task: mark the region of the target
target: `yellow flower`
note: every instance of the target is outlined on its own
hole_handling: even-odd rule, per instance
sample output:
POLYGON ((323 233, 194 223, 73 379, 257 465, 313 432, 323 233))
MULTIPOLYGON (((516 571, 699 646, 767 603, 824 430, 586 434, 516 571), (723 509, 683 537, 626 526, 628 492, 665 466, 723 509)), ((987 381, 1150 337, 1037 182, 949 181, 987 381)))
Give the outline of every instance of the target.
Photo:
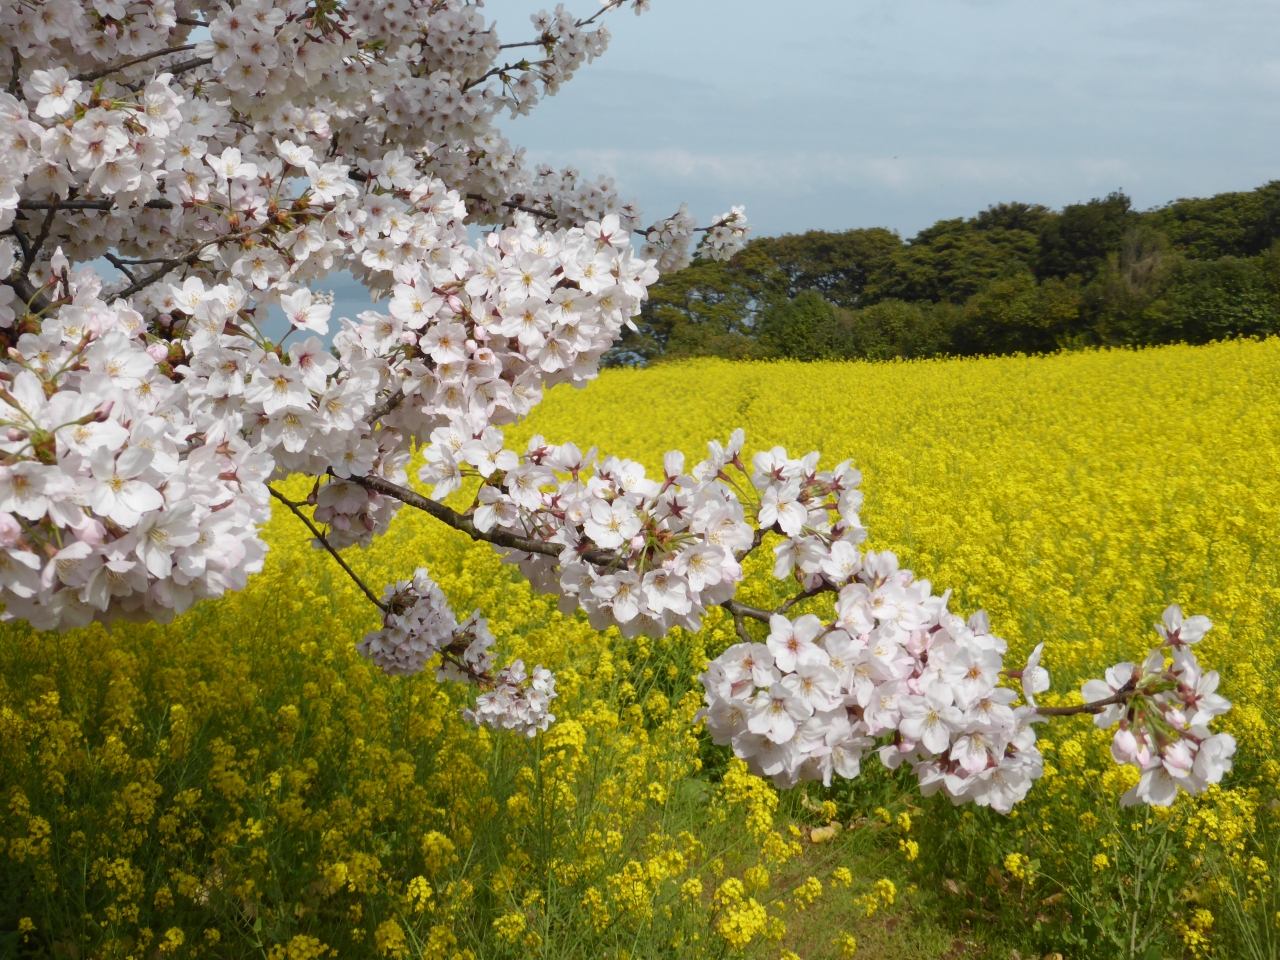
MULTIPOLYGON (((95 626, 48 638, 9 624, 0 629, 0 843, 23 898, 12 906, 23 937, 64 927, 44 906, 87 880, 98 893, 83 924, 83 956, 215 954, 242 932, 218 904, 260 911, 264 931, 295 923, 305 934, 269 948, 269 960, 313 960, 342 951, 477 960, 497 950, 534 952, 540 916, 554 917, 585 953, 686 956, 773 946, 785 929, 779 914, 810 902, 782 885, 815 850, 790 828, 835 821, 836 804, 812 802, 794 819, 774 786, 735 759, 709 777, 691 720, 702 703, 696 675, 738 637, 731 615, 712 607, 701 631, 651 639, 598 630, 534 590, 489 548, 404 509, 372 548, 345 556, 377 590, 425 558, 457 612, 487 616, 499 661, 547 665, 558 674, 557 724, 533 740, 473 728, 461 718, 475 691, 422 676, 383 677, 354 650, 379 615, 286 510, 269 522, 263 572, 217 603, 198 603, 170 624, 95 626), (527 925, 510 944, 493 924, 518 908, 527 925), (202 917, 199 936, 171 925, 186 916, 202 917)), ((1219 872, 1191 901, 1173 905, 1185 954, 1200 957, 1231 942, 1233 915, 1271 916, 1272 856, 1261 844, 1278 818, 1268 807, 1280 775, 1271 681, 1280 671, 1272 614, 1280 605, 1280 475, 1274 453, 1280 430, 1280 339, 1203 347, 883 365, 730 364, 712 361, 606 373, 589 392, 553 388, 530 420, 507 430, 516 450, 536 431, 554 442, 583 438, 656 471, 668 446, 693 455, 743 422, 751 444, 823 451, 825 467, 851 456, 865 472, 863 513, 874 549, 891 549, 965 615, 983 605, 1015 664, 1041 639, 1055 680, 1049 704, 1075 702, 1080 683, 1110 663, 1145 657, 1160 610, 1172 600, 1217 622, 1200 654, 1236 707, 1221 722, 1240 743, 1236 767, 1220 786, 1142 824, 1116 806, 1139 772, 1110 761, 1109 735, 1084 718, 1061 722, 1042 743, 1047 773, 1008 819, 939 810, 945 822, 1017 857, 972 866, 1021 879, 1089 873, 1104 887, 1140 829, 1168 830, 1173 874, 1219 872), (849 416, 850 388, 881 399, 874 416, 849 416), (646 398, 645 432, 628 432, 637 395, 646 398), (802 411, 774 398, 811 397, 802 411)), ((921 831, 941 826, 926 812, 876 811, 857 828, 890 833, 925 877, 947 876, 921 831)), ((773 607, 794 587, 771 579, 773 540, 745 563, 744 603, 773 607)), ((899 893, 887 879, 857 892, 858 914, 891 909, 899 893)), ((863 878, 840 866, 822 884, 849 888, 863 878)), ((311 488, 296 478, 280 486, 301 501, 311 488)))
POLYGON ((379 925, 375 931, 375 942, 378 955, 387 956, 401 960, 409 955, 408 944, 403 929, 394 919, 388 919, 379 925))
POLYGON ((417 913, 422 913, 433 894, 431 886, 424 877, 418 876, 408 883, 407 895, 413 910, 417 913))
POLYGON ((1026 855, 1015 852, 1007 855, 1004 859, 1004 867, 1015 878, 1021 880, 1026 880, 1028 876, 1029 859, 1026 855))
POLYGON ((182 929, 178 927, 173 927, 166 930, 163 938, 158 947, 160 953, 173 953, 183 946, 185 942, 185 935, 182 929))
POLYGON ((526 929, 527 923, 524 913, 514 912, 504 915, 494 920, 492 925, 498 938, 514 945, 520 938, 526 929))

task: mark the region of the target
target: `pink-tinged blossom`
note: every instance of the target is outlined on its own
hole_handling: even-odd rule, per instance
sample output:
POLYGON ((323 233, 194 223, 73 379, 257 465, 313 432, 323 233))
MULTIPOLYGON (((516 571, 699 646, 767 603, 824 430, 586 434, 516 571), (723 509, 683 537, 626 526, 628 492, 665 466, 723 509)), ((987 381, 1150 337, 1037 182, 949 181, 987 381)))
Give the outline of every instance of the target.
POLYGON ((752 701, 748 717, 748 729, 752 732, 766 737, 774 743, 784 743, 791 740, 797 729, 797 725, 813 713, 812 707, 794 692, 780 683, 774 683, 766 690, 760 690, 752 701))
POLYGON ((1177 603, 1167 607, 1162 616, 1162 623, 1156 625, 1156 630, 1168 645, 1176 647, 1198 643, 1212 627, 1212 622, 1208 617, 1201 615, 1184 618, 1183 611, 1177 603))
POLYGON ((775 615, 770 622, 770 631, 767 644, 774 657, 777 667, 785 673, 795 671, 798 666, 811 664, 824 665, 829 662, 828 653, 814 642, 823 629, 820 619, 813 615, 806 615, 793 622, 784 617, 775 615))
POLYGON ((322 336, 328 333, 331 308, 330 304, 315 301, 312 292, 306 288, 301 288, 293 293, 280 297, 280 305, 291 325, 296 328, 314 332, 322 336))

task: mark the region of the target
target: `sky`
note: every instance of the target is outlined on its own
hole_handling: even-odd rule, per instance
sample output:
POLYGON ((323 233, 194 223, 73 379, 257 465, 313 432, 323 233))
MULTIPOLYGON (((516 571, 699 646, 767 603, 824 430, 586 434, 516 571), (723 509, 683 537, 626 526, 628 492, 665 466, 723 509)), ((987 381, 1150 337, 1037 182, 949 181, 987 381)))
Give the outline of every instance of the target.
MULTIPOLYGON (((623 198, 635 197, 651 220, 671 213, 684 201, 703 224, 735 204, 744 204, 755 235, 887 225, 907 238, 938 219, 972 215, 994 203, 1017 200, 1059 207, 1123 189, 1142 210, 1182 197, 1253 188, 1280 176, 1280 5, 1274 0, 656 0, 640 18, 625 10, 606 15, 613 38, 608 51, 525 117, 504 121, 503 130, 532 163, 571 164, 589 176, 612 176, 623 198)), ((543 6, 529 0, 486 0, 503 43, 532 38, 528 16, 543 6)), ((354 285, 338 282, 335 317, 367 306, 354 285)), ((590 13, 597 0, 566 0, 570 10, 590 13)))
MULTIPOLYGON (((938 219, 975 213, 993 203, 1018 199, 1058 207, 1123 188, 1142 209, 1182 197, 1253 188, 1280 174, 1280 5, 1272 0, 727 0, 654 0, 648 13, 615 12, 608 17, 613 39, 608 52, 525 118, 506 122, 505 132, 534 162, 571 163, 585 173, 609 175, 654 218, 686 201, 703 221, 740 202, 761 234, 888 225, 908 236, 938 219)), ((487 0, 504 42, 530 35, 528 0, 487 0)))

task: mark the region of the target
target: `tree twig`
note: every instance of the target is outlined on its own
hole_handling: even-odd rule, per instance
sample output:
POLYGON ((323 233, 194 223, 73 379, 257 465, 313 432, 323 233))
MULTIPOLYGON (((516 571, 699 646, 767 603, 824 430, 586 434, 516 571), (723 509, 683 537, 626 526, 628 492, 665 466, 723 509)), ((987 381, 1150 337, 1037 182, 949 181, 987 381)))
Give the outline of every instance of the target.
POLYGON ((137 278, 128 268, 128 264, 108 252, 103 254, 104 257, 127 277, 131 283, 137 283, 137 278))
POLYGON ((291 500, 272 487, 268 487, 272 496, 287 506, 307 527, 316 539, 330 554, 373 604, 385 612, 387 608, 351 568, 315 525, 312 520, 301 511, 301 504, 291 500))
POLYGON ((379 420, 384 416, 396 409, 405 399, 405 395, 401 389, 397 388, 397 390, 381 404, 372 411, 369 417, 369 423, 372 424, 379 420))
POLYGON ((15 275, 1 281, 11 287, 25 304, 38 313, 43 312, 50 303, 41 290, 33 285, 28 277, 15 275))
MULTIPOLYGON (((519 201, 509 200, 499 201, 499 205, 514 210, 528 213, 543 219, 555 219, 559 216, 552 212, 523 205, 519 201)), ((480 203, 490 203, 490 199, 478 194, 471 193, 467 195, 467 199, 480 203)))
MULTIPOLYGON (((393 498, 429 514, 447 525, 468 535, 474 540, 487 542, 503 548, 559 558, 564 551, 563 545, 518 535, 496 528, 486 531, 479 530, 470 517, 455 511, 443 504, 423 496, 410 489, 379 477, 363 477, 351 476, 350 481, 369 489, 393 498)), ((598 549, 582 551, 579 555, 588 562, 601 567, 607 567, 618 563, 618 556, 598 549)))
POLYGON ((746 628, 745 624, 745 620, 740 608, 731 611, 738 636, 746 643, 750 643, 754 642, 746 628))
POLYGON ((1072 716, 1086 713, 1093 714, 1101 713, 1108 706, 1127 703, 1133 696, 1135 692, 1131 681, 1113 696, 1100 700, 1074 706, 1056 707, 1036 707, 1036 713, 1045 716, 1072 716))
MULTIPOLYGON (((116 207, 114 199, 88 200, 77 199, 61 200, 43 200, 25 199, 18 202, 18 210, 48 210, 52 209, 73 210, 94 210, 109 211, 116 207)), ((168 199, 154 199, 146 202, 143 206, 152 209, 172 209, 175 205, 168 199)))
POLYGON ((195 58, 173 66, 167 72, 174 76, 177 76, 198 68, 212 63, 212 58, 195 58))
POLYGON ((122 290, 111 294, 113 300, 126 298, 157 281, 178 267, 195 263, 206 247, 221 245, 245 238, 254 232, 252 227, 245 230, 200 242, 192 251, 182 256, 168 260, 158 261, 162 265, 151 274, 134 282, 122 290))
POLYGON ((198 45, 193 43, 151 52, 134 58, 104 67, 98 70, 77 75, 74 79, 86 83, 91 83, 112 73, 129 67, 167 54, 187 51, 195 48, 198 45))
POLYGON ((54 220, 58 211, 57 200, 55 200, 46 215, 37 236, 31 244, 29 249, 25 251, 21 271, 22 275, 28 275, 40 250, 43 246, 49 235, 54 220))
POLYGON ((731 599, 719 604, 735 617, 735 623, 738 617, 747 617, 767 624, 775 613, 771 611, 747 605, 731 599))
POLYGON ((25 259, 30 251, 30 242, 26 236, 16 223, 6 232, 16 239, 25 259))
POLYGON ((827 592, 836 592, 836 588, 824 580, 818 587, 805 591, 790 598, 774 611, 780 615, 785 615, 793 606, 802 601, 827 592))

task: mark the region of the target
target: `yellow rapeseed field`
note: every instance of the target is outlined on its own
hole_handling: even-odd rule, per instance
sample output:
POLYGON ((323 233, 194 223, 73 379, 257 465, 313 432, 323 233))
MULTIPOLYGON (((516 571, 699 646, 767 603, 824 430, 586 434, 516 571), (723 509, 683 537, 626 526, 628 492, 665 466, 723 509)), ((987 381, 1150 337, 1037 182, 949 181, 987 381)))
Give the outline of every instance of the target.
MULTIPOLYGON (((1085 716, 1041 727, 1047 774, 1011 818, 918 798, 907 780, 870 763, 862 781, 780 795, 702 738, 690 722, 701 701, 695 674, 731 640, 732 625, 715 616, 700 634, 630 641, 561 615, 490 551, 405 510, 374 550, 349 556, 359 573, 378 586, 425 563, 460 613, 484 609, 503 655, 553 667, 559 675, 558 723, 534 741, 474 730, 458 716, 467 691, 380 675, 353 652, 376 613, 286 512, 271 521, 268 568, 241 595, 198 607, 173 624, 95 628, 55 637, 6 626, 0 648, 0 956, 321 958, 659 957, 940 956, 974 938, 988 948, 1081 957, 1275 957, 1280 939, 1277 708, 1276 614, 1280 612, 1280 340, 1139 351, 901 364, 741 364, 707 361, 607 374, 585 391, 557 388, 519 431, 639 459, 655 471, 668 447, 700 459, 706 441, 744 426, 749 450, 781 444, 797 455, 818 448, 828 465, 851 456, 862 469, 872 547, 892 549, 921 576, 954 590, 953 610, 985 608, 1016 659, 1042 640, 1058 703, 1077 702, 1079 682, 1112 662, 1146 653, 1159 612, 1173 601, 1216 622, 1201 652, 1236 706, 1222 725, 1241 741, 1236 767, 1220 788, 1159 815, 1116 807, 1130 780, 1085 716), (917 936, 881 951, 880 916, 905 912, 917 936)), ((749 603, 771 599, 765 554, 743 590, 749 603)))

